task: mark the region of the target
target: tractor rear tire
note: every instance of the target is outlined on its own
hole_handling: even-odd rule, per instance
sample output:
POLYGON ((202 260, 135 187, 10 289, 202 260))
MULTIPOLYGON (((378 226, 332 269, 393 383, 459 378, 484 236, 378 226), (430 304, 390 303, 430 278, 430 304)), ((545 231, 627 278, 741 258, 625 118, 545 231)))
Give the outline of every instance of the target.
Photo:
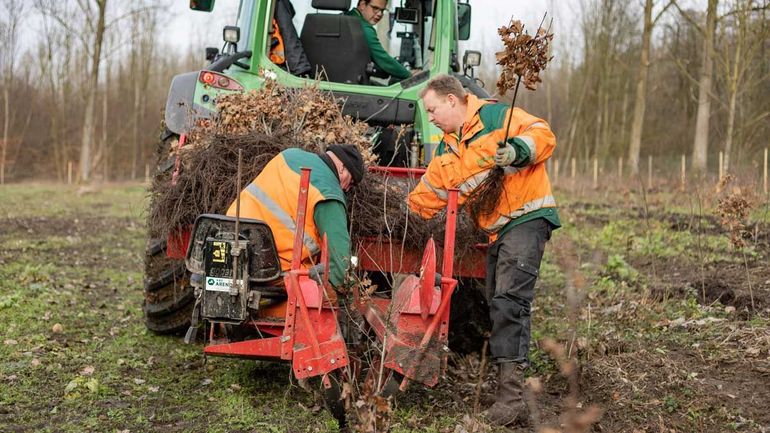
MULTIPOLYGON (((185 267, 184 260, 172 259, 166 256, 167 244, 164 239, 150 238, 147 245, 145 260, 144 296, 143 309, 146 325, 149 330, 159 334, 178 334, 187 330, 190 325, 194 302, 194 289, 190 286, 189 275, 185 267)), ((172 151, 177 145, 179 139, 178 135, 165 128, 156 149, 156 159, 158 163, 156 169, 154 182, 168 182, 172 171, 175 165, 175 156, 172 151)))
POLYGON ((159 334, 176 334, 186 331, 189 326, 195 301, 194 296, 194 290, 189 281, 189 274, 185 267, 184 260, 172 259, 166 256, 166 240, 150 239, 146 252, 145 261, 144 298, 143 308, 146 326, 150 330, 159 334))

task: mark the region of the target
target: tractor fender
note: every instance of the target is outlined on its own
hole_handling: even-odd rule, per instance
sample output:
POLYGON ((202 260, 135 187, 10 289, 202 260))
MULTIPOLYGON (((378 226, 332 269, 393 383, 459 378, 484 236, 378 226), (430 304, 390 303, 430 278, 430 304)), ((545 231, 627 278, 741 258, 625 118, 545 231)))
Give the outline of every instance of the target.
POLYGON ((170 87, 165 110, 165 120, 166 128, 172 132, 180 135, 188 133, 199 119, 212 118, 215 116, 214 112, 196 103, 194 97, 197 82, 200 71, 195 71, 176 75, 173 79, 170 87))

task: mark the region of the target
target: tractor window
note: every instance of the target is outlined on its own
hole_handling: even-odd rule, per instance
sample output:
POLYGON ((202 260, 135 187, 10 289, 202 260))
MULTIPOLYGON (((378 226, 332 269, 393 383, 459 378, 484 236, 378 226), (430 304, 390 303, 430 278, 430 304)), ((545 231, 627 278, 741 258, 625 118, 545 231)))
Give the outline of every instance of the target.
MULTIPOLYGON (((421 39, 419 26, 414 24, 399 23, 391 19, 391 27, 388 34, 389 44, 389 51, 395 55, 401 62, 407 64, 409 69, 422 69, 425 63, 423 44, 421 39)), ((392 13, 389 17, 393 17, 392 13)))
MULTIPOLYGON (((379 79, 380 72, 366 65, 371 61, 366 59, 368 51, 359 22, 356 29, 346 29, 345 25, 331 24, 332 18, 345 12, 337 9, 319 10, 311 6, 312 0, 290 0, 294 13, 292 21, 302 40, 302 47, 313 67, 309 76, 315 76, 319 65, 324 65, 324 71, 331 81, 344 82, 354 84, 388 84, 388 78, 379 79), (337 36, 343 40, 348 37, 352 54, 340 62, 331 61, 327 58, 340 55, 332 42, 334 38, 328 36, 332 33, 329 29, 343 32, 337 36), (342 71, 336 70, 334 62, 341 64, 342 71), (357 60, 359 56, 364 58, 362 67, 357 60), (359 71, 348 75, 345 71, 359 71)), ((388 8, 375 28, 383 48, 393 57, 406 64, 408 69, 421 69, 424 63, 423 58, 424 48, 416 25, 395 23, 395 7, 399 6, 400 2, 391 0, 388 8)), ((358 0, 350 0, 351 9, 356 7, 358 0)))
POLYGON ((435 29, 433 25, 433 21, 436 14, 437 2, 434 2, 432 12, 430 16, 426 18, 424 30, 424 34, 429 35, 428 43, 425 44, 425 49, 424 56, 427 65, 432 65, 435 51, 436 35, 435 29))
POLYGON ((423 30, 426 37, 423 38, 424 42, 422 46, 424 63, 424 69, 432 67, 433 61, 434 52, 435 44, 435 35, 433 29, 433 15, 425 17, 423 30))
POLYGON ((237 45, 237 50, 241 51, 252 50, 253 29, 252 26, 254 12, 255 0, 242 0, 239 7, 237 25, 240 29, 241 38, 237 45))

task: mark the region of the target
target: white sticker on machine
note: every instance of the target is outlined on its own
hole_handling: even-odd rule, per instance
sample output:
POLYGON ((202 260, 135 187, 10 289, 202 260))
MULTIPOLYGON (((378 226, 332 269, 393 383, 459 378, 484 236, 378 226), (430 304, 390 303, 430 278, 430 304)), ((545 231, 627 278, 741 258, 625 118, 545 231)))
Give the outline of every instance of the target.
MULTIPOLYGON (((233 280, 234 279, 230 278, 206 277, 206 281, 205 290, 225 292, 229 292, 233 280)), ((242 284, 242 280, 236 280, 236 284, 240 287, 242 284)))

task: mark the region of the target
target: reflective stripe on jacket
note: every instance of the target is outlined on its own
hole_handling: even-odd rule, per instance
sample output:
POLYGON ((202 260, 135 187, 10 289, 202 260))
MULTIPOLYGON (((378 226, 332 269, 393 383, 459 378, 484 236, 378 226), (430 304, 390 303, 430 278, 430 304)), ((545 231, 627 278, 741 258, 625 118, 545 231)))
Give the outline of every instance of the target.
MULTIPOLYGON (((295 148, 283 151, 271 160, 254 180, 240 193, 240 217, 261 220, 268 224, 272 230, 283 271, 290 269, 293 247, 301 172, 302 167, 311 168, 310 184, 305 222, 304 245, 302 253, 302 263, 307 264, 310 258, 320 252, 321 240, 314 219, 315 205, 325 200, 336 200, 345 205, 345 196, 336 176, 321 158, 316 154, 295 148)), ((227 211, 227 215, 234 216, 236 211, 236 205, 234 201, 227 211)))
POLYGON ((510 109, 507 105, 480 100, 475 95, 468 95, 466 116, 460 136, 454 133, 445 134, 421 180, 409 195, 408 200, 410 208, 424 218, 430 218, 446 207, 447 195, 450 188, 460 189, 460 206, 484 180, 495 166, 494 157, 499 143, 503 138, 508 118, 512 114, 508 140, 517 150, 517 158, 511 166, 505 168, 504 187, 495 211, 490 215, 481 217, 480 224, 493 241, 496 237, 496 233, 510 221, 536 210, 556 206, 544 162, 552 155, 555 145, 555 138, 546 121, 533 116, 518 108, 510 109))

